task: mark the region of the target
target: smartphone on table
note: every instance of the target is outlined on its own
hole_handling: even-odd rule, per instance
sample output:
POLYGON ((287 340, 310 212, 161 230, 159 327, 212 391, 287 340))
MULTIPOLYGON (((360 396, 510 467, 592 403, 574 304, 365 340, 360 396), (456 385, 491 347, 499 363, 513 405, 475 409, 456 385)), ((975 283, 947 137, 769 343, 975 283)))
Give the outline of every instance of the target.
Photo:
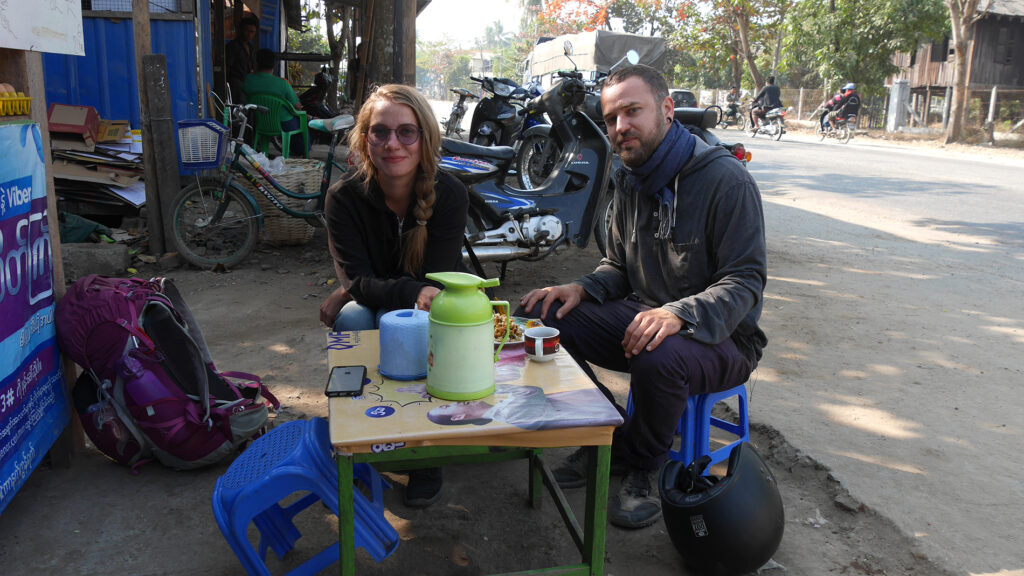
POLYGON ((336 366, 332 367, 325 391, 325 396, 331 397, 360 396, 362 393, 366 372, 366 366, 358 365, 360 366, 336 366))

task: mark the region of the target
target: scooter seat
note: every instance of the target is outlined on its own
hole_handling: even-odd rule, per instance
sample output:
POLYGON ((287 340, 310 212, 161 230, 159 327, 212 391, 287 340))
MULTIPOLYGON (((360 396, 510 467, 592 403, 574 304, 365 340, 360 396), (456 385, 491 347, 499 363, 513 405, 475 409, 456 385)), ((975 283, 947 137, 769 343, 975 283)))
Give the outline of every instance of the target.
POLYGON ((718 114, 716 110, 712 108, 679 107, 674 109, 674 118, 684 125, 694 125, 704 129, 708 129, 712 128, 717 124, 718 118, 718 114))
POLYGON ((310 127, 323 132, 339 131, 350 128, 355 124, 354 116, 347 114, 342 114, 332 118, 326 119, 312 119, 309 123, 310 127))
POLYGON ((447 138, 442 138, 442 150, 458 155, 486 158, 502 161, 510 160, 516 158, 516 152, 514 148, 507 146, 484 146, 473 144, 459 140, 447 138))

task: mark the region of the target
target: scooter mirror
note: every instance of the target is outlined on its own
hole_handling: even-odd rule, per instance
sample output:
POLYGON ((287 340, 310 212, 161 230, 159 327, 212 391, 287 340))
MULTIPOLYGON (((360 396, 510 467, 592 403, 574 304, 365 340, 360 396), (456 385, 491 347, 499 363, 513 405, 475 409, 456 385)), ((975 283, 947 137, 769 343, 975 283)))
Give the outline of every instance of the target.
POLYGON ((571 42, 572 41, 566 40, 563 45, 564 55, 568 56, 573 54, 573 46, 571 42))
POLYGON ((634 50, 629 50, 626 54, 626 58, 630 65, 637 65, 639 62, 639 54, 634 50))

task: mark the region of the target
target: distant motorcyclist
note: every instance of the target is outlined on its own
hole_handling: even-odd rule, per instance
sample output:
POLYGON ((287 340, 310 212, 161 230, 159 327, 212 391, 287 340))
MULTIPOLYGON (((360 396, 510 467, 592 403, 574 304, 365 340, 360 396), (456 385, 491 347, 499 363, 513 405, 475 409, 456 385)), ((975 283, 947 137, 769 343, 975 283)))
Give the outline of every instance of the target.
POLYGON ((842 100, 842 92, 836 92, 832 98, 822 104, 823 110, 820 116, 819 121, 822 132, 827 131, 826 124, 829 115, 842 100))
POLYGON ((837 118, 847 118, 858 114, 861 102, 859 94, 856 91, 856 87, 854 83, 847 83, 842 90, 842 98, 828 115, 828 120, 833 130, 837 128, 837 118))
POLYGON ((727 105, 725 113, 726 117, 734 119, 738 116, 740 95, 737 87, 733 86, 727 95, 726 98, 727 105))
POLYGON ((779 87, 775 85, 776 77, 772 75, 767 77, 765 86, 759 92, 753 101, 753 107, 751 111, 751 121, 755 131, 759 128, 759 119, 764 119, 767 112, 774 109, 782 107, 781 98, 781 92, 779 87))

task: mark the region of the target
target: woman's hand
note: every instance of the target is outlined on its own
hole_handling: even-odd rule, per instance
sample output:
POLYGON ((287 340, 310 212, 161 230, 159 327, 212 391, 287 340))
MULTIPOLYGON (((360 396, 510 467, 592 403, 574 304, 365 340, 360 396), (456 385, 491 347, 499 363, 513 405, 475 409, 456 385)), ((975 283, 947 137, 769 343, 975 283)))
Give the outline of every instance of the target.
POLYGON ((331 293, 322 303, 320 307, 320 318, 321 322, 330 328, 333 328, 334 322, 338 314, 344 305, 353 299, 352 295, 343 287, 339 286, 336 290, 331 293))
POLYGON ((441 290, 436 287, 428 285, 423 287, 418 294, 415 305, 418 310, 429 311, 433 300, 440 291, 441 290))

